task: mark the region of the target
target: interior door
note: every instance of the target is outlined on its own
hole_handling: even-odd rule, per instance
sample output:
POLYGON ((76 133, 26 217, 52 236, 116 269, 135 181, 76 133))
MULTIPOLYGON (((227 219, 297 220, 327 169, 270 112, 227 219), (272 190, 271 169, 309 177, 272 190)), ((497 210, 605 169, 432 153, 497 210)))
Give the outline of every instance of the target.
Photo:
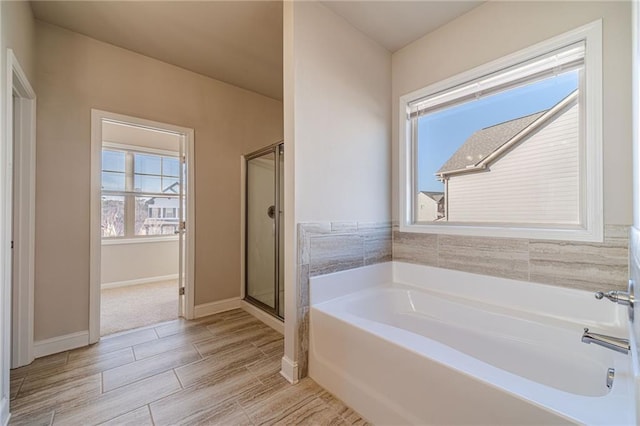
POLYGON ((179 154, 181 169, 180 167, 179 190, 178 225, 176 232, 178 236, 179 243, 178 278, 178 292, 179 296, 178 313, 178 317, 184 317, 186 312, 186 299, 185 295, 186 277, 186 232, 188 232, 186 224, 186 204, 187 166, 186 157, 185 136, 180 137, 180 147, 179 154))
POLYGON ((275 250, 276 238, 276 152, 272 148, 265 152, 257 154, 247 160, 246 191, 246 291, 249 300, 259 305, 265 310, 274 314, 276 310, 276 295, 274 290, 276 275, 276 254, 275 250))

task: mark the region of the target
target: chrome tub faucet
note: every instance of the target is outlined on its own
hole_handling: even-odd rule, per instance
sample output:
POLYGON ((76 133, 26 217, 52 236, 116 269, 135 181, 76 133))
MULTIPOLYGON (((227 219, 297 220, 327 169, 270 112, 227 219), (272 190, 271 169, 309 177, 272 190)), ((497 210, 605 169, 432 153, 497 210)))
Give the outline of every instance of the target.
POLYGON ((593 343, 604 347, 624 354, 628 354, 630 347, 629 340, 627 339, 618 338, 601 334, 589 332, 589 328, 584 328, 584 332, 581 339, 583 343, 589 344, 593 343))

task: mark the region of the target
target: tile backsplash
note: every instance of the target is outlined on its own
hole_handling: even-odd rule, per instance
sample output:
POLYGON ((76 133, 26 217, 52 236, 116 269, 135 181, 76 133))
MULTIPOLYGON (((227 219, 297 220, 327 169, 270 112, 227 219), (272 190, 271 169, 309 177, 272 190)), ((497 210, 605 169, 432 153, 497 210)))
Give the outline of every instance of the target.
POLYGON ((593 291, 600 290, 627 290, 628 266, 629 226, 621 225, 606 225, 604 243, 476 237, 429 234, 405 233, 393 230, 393 259, 395 260, 488 275, 593 291))

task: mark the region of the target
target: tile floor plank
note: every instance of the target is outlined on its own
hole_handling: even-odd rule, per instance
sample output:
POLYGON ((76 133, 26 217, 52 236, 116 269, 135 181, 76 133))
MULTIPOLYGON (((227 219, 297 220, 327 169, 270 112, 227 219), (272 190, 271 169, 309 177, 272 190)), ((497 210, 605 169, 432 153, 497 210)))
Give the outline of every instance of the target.
POLYGON ((102 338, 98 343, 82 348, 76 349, 70 352, 69 357, 70 361, 82 358, 91 358, 97 355, 111 352, 130 347, 133 345, 159 339, 153 328, 145 328, 102 338))
POLYGON ((197 350, 191 345, 187 346, 129 363, 103 372, 103 391, 107 392, 117 388, 137 381, 193 362, 202 358, 197 350))
POLYGON ((10 407, 12 415, 10 424, 43 424, 46 419, 46 424, 50 423, 51 415, 55 409, 62 407, 69 408, 82 405, 88 400, 100 396, 101 392, 101 378, 99 373, 94 375, 74 380, 48 387, 24 397, 19 397, 12 401, 10 407))
POLYGON ((259 424, 368 425, 359 415, 307 377, 292 387, 280 374, 283 345, 282 336, 242 310, 237 309, 192 321, 176 320, 103 338, 98 344, 43 358, 11 372, 11 425, 47 426, 54 425, 132 425, 255 425, 259 424))
POLYGON ((83 404, 69 409, 64 407, 56 411, 53 422, 54 425, 94 425, 110 420, 176 392, 182 389, 173 371, 168 371, 100 395, 87 401, 83 404))
POLYGON ((92 363, 84 359, 77 365, 74 363, 68 363, 64 366, 56 370, 48 370, 46 376, 42 373, 31 375, 27 375, 19 391, 18 396, 23 397, 44 389, 58 385, 58 384, 71 382, 80 378, 87 377, 121 365, 129 363, 134 361, 133 352, 130 347, 113 352, 97 355, 92 363))
POLYGON ((154 425, 148 405, 146 405, 137 409, 124 414, 101 424, 101 426, 152 426, 154 425))
POLYGON ((10 381, 10 400, 12 400, 16 398, 20 389, 21 386, 24 380, 24 376, 20 378, 11 378, 10 381))
POLYGON ((234 424, 231 419, 236 418, 248 420, 240 406, 234 402, 234 398, 238 395, 251 392, 262 385, 246 370, 240 369, 226 375, 223 379, 216 382, 214 386, 191 387, 151 404, 151 412, 155 423, 168 425, 181 424, 197 424, 208 423, 209 419, 221 415, 216 411, 221 410, 225 411, 231 403, 234 409, 217 419, 221 421, 226 417, 229 424, 234 424))
POLYGON ((310 379, 306 377, 295 385, 286 387, 265 399, 257 399, 255 403, 246 408, 245 411, 254 424, 265 424, 269 425, 278 423, 291 414, 306 404, 315 399, 321 393, 323 389, 310 379))
POLYGON ((11 379, 23 378, 30 374, 41 372, 45 372, 51 369, 56 369, 66 364, 68 359, 68 351, 63 352, 36 359, 29 365, 17 368, 10 371, 11 379))
POLYGON ((177 368, 175 371, 184 387, 205 385, 216 381, 219 377, 224 376, 227 372, 259 360, 263 355, 260 350, 249 344, 244 346, 200 360, 185 366, 177 368))
POLYGON ((135 344, 133 348, 136 360, 139 360, 172 350, 194 343, 213 338, 213 336, 205 326, 194 326, 181 333, 161 338, 151 341, 139 344, 135 344))

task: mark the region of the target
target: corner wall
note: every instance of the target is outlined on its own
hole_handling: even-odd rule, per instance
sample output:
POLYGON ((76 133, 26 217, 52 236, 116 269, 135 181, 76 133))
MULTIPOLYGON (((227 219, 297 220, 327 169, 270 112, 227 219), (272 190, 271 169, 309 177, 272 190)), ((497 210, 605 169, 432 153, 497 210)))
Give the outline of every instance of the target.
POLYGON ((628 239, 627 230, 632 221, 631 89, 631 2, 504 2, 485 3, 393 54, 393 104, 393 219, 398 221, 398 150, 399 142, 398 103, 401 96, 542 41, 599 19, 603 20, 604 162, 604 192, 605 242, 600 244, 592 244, 520 239, 475 238, 429 234, 414 234, 395 232, 393 245, 394 259, 485 274, 590 290, 601 287, 615 289, 626 289, 628 239))
MULTIPOLYGON (((3 264, 8 255, 6 251, 10 246, 11 236, 6 233, 10 230, 4 226, 10 224, 9 195, 5 190, 5 183, 10 171, 4 167, 8 145, 13 143, 12 136, 6 133, 7 124, 6 119, 7 113, 6 106, 12 95, 6 88, 7 74, 7 49, 11 48, 25 73, 31 85, 37 90, 34 73, 35 69, 35 25, 29 2, 0 1, 0 129, 1 133, 0 156, 0 228, 0 260, 3 264)), ((11 278, 3 266, 0 279, 0 425, 4 425, 8 421, 10 392, 9 379, 10 356, 11 350, 11 278)))
POLYGON ((290 217, 285 230, 286 246, 298 249, 287 254, 285 284, 287 299, 285 317, 285 356, 282 369, 292 381, 306 374, 306 349, 304 345, 308 321, 308 302, 305 298, 308 282, 305 277, 301 251, 304 244, 297 230, 309 223, 320 223, 331 231, 331 223, 336 224, 354 245, 342 254, 356 262, 346 261, 352 265, 364 263, 362 234, 358 230, 358 223, 386 224, 385 234, 390 243, 390 111, 391 54, 319 2, 285 2, 284 13, 285 35, 285 105, 288 109, 285 116, 285 159, 289 182, 286 197, 295 201, 288 211, 290 217))
POLYGON ((88 330, 90 130, 92 108, 173 124, 195 129, 195 212, 197 232, 195 238, 195 304, 199 305, 240 296, 240 156, 282 139, 282 102, 56 27, 37 22, 37 69, 38 103, 36 253, 35 313, 35 340, 41 340, 88 330))

